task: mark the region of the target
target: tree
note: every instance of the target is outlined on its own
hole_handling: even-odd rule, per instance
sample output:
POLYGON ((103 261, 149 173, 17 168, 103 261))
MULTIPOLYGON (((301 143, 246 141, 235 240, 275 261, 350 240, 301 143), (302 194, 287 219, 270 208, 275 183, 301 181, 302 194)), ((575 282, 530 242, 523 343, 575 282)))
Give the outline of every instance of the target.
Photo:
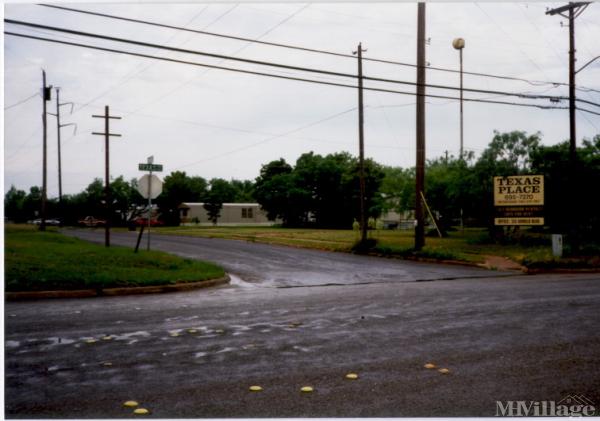
POLYGON ((25 201, 27 195, 25 191, 21 190, 17 190, 14 184, 5 195, 4 203, 5 211, 5 216, 10 220, 16 222, 22 222, 26 221, 29 215, 25 215, 25 201))
POLYGON ((254 183, 250 180, 239 180, 233 179, 229 182, 235 191, 235 197, 233 202, 238 203, 247 203, 255 201, 254 194, 254 183))
POLYGON ((255 197, 261 207, 267 214, 268 220, 274 220, 280 217, 283 221, 284 225, 297 225, 299 221, 298 215, 288 199, 293 196, 292 167, 283 159, 276 160, 262 166, 259 177, 256 178, 255 187, 255 197))
POLYGON ((569 140, 556 145, 539 147, 532 155, 531 172, 544 175, 545 202, 544 209, 546 224, 550 226, 553 232, 567 233, 569 227, 576 223, 580 238, 594 240, 600 237, 600 205, 590 190, 590 186, 598 186, 600 182, 600 134, 591 139, 584 139, 581 146, 577 148, 577 173, 571 174, 569 155, 569 140), (574 209, 577 215, 573 218, 574 209))
POLYGON ((216 226, 224 202, 232 202, 235 198, 236 192, 234 187, 227 181, 223 179, 215 178, 210 181, 210 189, 206 195, 203 206, 206 210, 208 214, 208 219, 216 226))
POLYGON ((179 205, 183 202, 195 202, 202 201, 206 191, 206 181, 200 177, 188 177, 185 172, 175 171, 165 177, 163 184, 163 193, 155 200, 160 209, 163 218, 168 225, 179 225, 180 221, 179 212, 179 205))
POLYGON ((469 186, 472 199, 469 203, 476 204, 470 210, 472 216, 481 224, 490 226, 491 231, 495 230, 493 223, 494 208, 493 203, 493 177, 516 175, 529 173, 531 168, 531 158, 540 145, 540 134, 527 135, 524 131, 514 131, 507 133, 500 133, 494 130, 494 137, 475 164, 472 170, 474 176, 473 183, 469 186))
MULTIPOLYGON (((282 159, 268 163, 262 167, 261 174, 256 180, 255 197, 270 219, 281 218, 285 226, 304 226, 309 224, 325 228, 350 228, 354 219, 358 218, 360 210, 358 160, 347 153, 330 154, 324 157, 311 152, 301 155, 293 168, 282 159)), ((381 211, 381 196, 378 191, 383 177, 383 172, 380 166, 371 160, 365 160, 367 216, 378 216, 381 211)))
POLYGON ((415 173, 414 168, 406 169, 399 167, 384 166, 382 169, 384 176, 381 183, 380 192, 383 198, 382 207, 383 212, 393 211, 400 213, 414 209, 415 205, 415 173))

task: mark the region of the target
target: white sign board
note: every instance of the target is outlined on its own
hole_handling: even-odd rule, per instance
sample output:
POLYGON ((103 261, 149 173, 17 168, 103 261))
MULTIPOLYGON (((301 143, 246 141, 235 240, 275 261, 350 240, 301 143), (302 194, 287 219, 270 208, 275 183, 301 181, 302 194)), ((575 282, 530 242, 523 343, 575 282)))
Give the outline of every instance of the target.
POLYGON ((138 179, 137 185, 137 189, 140 194, 145 198, 154 199, 162 193, 163 182, 160 178, 155 175, 146 174, 138 179))

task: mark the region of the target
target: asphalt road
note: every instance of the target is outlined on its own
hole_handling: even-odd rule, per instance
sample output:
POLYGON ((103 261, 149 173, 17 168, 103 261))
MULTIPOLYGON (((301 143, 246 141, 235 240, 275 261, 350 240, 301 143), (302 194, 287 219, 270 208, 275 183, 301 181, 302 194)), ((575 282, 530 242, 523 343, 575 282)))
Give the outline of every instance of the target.
MULTIPOLYGON (((278 417, 495 416, 497 401, 559 401, 570 395, 583 395, 600 407, 600 314, 596 308, 600 299, 600 274, 523 276, 454 266, 440 266, 221 240, 155 237, 153 246, 190 256, 210 259, 225 265, 234 275, 232 285, 183 293, 6 303, 5 308, 5 402, 7 418, 136 418, 122 403, 133 398, 158 418, 278 417), (423 367, 426 362, 449 370, 448 375, 423 367), (344 378, 349 371, 360 375, 355 381, 344 378), (263 392, 249 392, 250 385, 261 385, 263 392), (300 393, 301 386, 313 386, 313 393, 300 393)), ((115 243, 130 244, 132 237, 129 233, 113 237, 115 243)), ((80 234, 101 241, 101 232, 80 234)))

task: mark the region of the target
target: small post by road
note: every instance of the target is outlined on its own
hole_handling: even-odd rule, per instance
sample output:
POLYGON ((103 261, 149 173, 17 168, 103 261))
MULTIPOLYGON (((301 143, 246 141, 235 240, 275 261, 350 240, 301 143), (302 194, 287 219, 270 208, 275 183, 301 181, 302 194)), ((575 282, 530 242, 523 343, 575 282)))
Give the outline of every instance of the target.
POLYGON ((93 118, 103 118, 105 121, 105 133, 96 132, 92 132, 93 135, 101 135, 105 137, 105 210, 106 214, 105 233, 105 246, 110 248, 110 231, 111 211, 112 205, 111 201, 109 171, 109 142, 110 136, 121 137, 121 135, 110 133, 109 128, 109 119, 120 119, 122 117, 110 116, 109 107, 108 104, 105 108, 105 115, 92 115, 93 118))
MULTIPOLYGON (((148 199, 147 226, 147 250, 150 251, 151 237, 150 233, 152 210, 152 198, 156 198, 162 191, 162 181, 152 174, 155 171, 159 172, 163 170, 163 166, 160 164, 154 164, 154 156, 147 157, 147 162, 138 164, 138 169, 141 171, 148 171, 149 174, 141 177, 138 181, 138 191, 143 197, 148 199)), ((139 245, 139 239, 141 239, 141 232, 138 240, 138 244, 136 247, 136 253, 139 245)))
MULTIPOLYGON (((152 207, 152 203, 151 194, 148 197, 148 205, 147 228, 147 251, 150 251, 151 235, 151 229, 150 231, 151 225, 152 207)), ((151 192, 152 190, 152 165, 154 162, 154 156, 147 157, 147 163, 150 164, 150 168, 148 180, 148 191, 151 192)))

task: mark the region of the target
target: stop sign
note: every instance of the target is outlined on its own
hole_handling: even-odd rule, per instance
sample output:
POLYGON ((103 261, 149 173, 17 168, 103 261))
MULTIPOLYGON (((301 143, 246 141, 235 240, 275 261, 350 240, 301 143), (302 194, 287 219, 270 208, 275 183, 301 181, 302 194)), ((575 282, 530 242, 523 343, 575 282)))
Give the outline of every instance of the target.
POLYGON ((157 175, 152 175, 146 174, 138 179, 137 184, 137 189, 140 194, 145 198, 155 199, 162 191, 163 183, 157 175))

